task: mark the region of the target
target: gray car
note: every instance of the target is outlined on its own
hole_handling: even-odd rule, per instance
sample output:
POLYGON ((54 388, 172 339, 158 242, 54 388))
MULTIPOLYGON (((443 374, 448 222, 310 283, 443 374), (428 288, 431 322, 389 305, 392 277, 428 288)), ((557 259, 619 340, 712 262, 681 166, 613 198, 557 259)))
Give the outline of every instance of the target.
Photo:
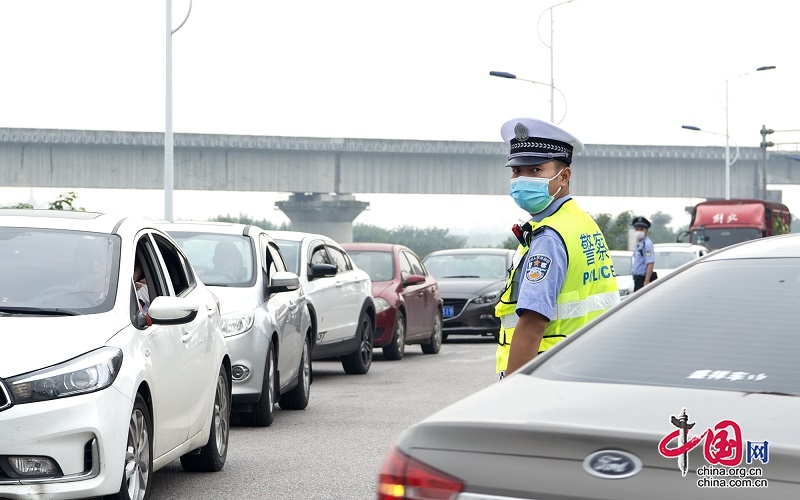
POLYGON ((496 338, 499 333, 500 323, 494 312, 501 295, 507 285, 508 273, 515 251, 498 248, 468 248, 443 250, 432 252, 426 256, 423 262, 428 271, 437 279, 441 296, 443 300, 443 340, 452 334, 467 335, 492 335, 496 338))
POLYGON ((796 321, 800 299, 800 235, 786 235, 751 241, 706 255, 637 293, 505 379, 450 406, 404 431, 380 471, 378 498, 407 498, 403 491, 413 491, 417 498, 500 499, 554 499, 799 498, 800 490, 800 426, 795 418, 800 414, 800 338, 796 321))
POLYGON ((177 241, 204 283, 219 298, 223 324, 223 331, 232 357, 233 409, 245 425, 268 426, 273 422, 276 401, 284 409, 305 409, 309 403, 311 378, 311 355, 314 340, 308 306, 297 275, 288 271, 279 247, 263 229, 252 225, 210 222, 180 222, 176 223, 160 223, 163 228, 177 241))

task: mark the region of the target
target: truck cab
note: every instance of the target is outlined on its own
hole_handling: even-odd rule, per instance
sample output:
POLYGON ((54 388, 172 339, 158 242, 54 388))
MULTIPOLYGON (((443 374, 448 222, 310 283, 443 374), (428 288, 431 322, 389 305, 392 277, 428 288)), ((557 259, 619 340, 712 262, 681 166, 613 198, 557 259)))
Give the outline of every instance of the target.
POLYGON ((699 203, 691 211, 690 230, 679 235, 678 242, 688 241, 689 243, 703 245, 710 250, 714 250, 749 240, 791 232, 791 214, 788 207, 780 203, 751 199, 734 199, 730 200, 711 200, 699 203))

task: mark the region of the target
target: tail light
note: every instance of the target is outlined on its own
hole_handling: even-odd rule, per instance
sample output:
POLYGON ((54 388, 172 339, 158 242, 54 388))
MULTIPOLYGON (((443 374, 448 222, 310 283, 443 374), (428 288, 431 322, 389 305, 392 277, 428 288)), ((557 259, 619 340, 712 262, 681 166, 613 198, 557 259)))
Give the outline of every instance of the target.
POLYGON ((464 488, 464 483, 460 480, 415 460, 402 453, 394 447, 389 453, 382 464, 379 474, 377 500, 394 500, 398 499, 413 500, 454 500, 464 488))

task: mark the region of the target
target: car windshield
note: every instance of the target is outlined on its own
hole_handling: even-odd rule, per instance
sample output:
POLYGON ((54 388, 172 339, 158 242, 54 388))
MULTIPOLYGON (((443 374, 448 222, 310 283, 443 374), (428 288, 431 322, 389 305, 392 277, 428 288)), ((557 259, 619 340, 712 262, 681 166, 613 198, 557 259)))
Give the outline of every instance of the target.
POLYGON ((588 382, 653 385, 738 391, 775 392, 800 396, 800 336, 797 329, 800 298, 800 264, 797 259, 774 258, 703 262, 668 279, 603 316, 562 351, 540 365, 535 374, 546 378, 588 382))
POLYGON ((449 254, 429 255, 423 262, 425 266, 436 279, 462 278, 502 279, 507 277, 507 267, 505 255, 474 254, 449 254))
POLYGON ((655 262, 654 267, 660 269, 675 269, 697 258, 696 253, 692 251, 670 250, 661 250, 655 249, 655 262))
POLYGON ((120 244, 118 236, 86 232, 32 228, 0 228, 0 313, 38 314, 43 313, 85 314, 110 310, 113 306, 118 285, 120 244))
POLYGON ((178 243, 201 279, 206 285, 215 286, 246 286, 254 282, 254 269, 256 268, 252 245, 250 238, 240 235, 193 232, 168 232, 178 243))
POLYGON ((632 274, 632 255, 612 255, 612 260, 616 277, 617 276, 626 276, 632 274))
POLYGON ((759 230, 755 228, 707 228, 705 229, 699 229, 692 231, 690 238, 691 243, 704 245, 710 250, 720 249, 734 244, 759 238, 760 234, 759 230))
POLYGON ((359 268, 367 272, 372 281, 389 281, 393 279, 394 273, 393 256, 391 252, 381 251, 371 251, 349 250, 348 253, 359 268))
POLYGON ((280 250, 285 262, 288 271, 292 272, 298 275, 301 275, 299 268, 300 246, 300 242, 287 240, 274 239, 280 250))

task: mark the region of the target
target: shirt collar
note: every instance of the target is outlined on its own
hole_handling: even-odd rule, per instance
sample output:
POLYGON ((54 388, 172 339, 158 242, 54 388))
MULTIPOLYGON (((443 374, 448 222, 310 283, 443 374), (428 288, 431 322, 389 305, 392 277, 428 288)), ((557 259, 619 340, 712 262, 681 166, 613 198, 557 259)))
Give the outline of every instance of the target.
POLYGON ((533 215, 531 220, 537 223, 542 221, 543 219, 552 215, 567 201, 571 199, 571 195, 567 195, 553 201, 546 209, 541 212, 537 214, 533 215))

